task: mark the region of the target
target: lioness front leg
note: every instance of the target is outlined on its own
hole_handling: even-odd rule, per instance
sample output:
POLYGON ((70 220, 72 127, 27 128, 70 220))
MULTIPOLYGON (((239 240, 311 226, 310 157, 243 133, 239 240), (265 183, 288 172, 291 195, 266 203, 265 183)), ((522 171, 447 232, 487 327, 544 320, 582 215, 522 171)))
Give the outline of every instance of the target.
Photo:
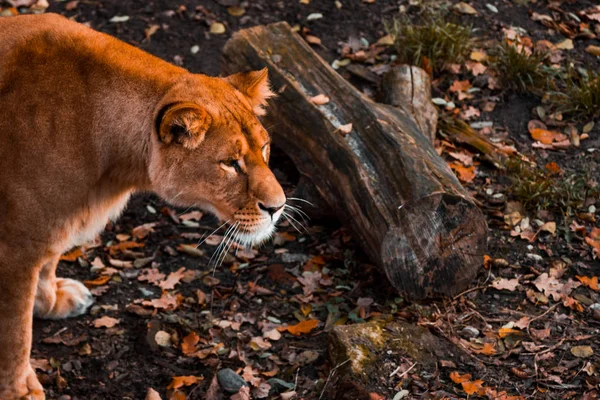
MULTIPOLYGON (((0 400, 44 400, 45 396, 42 388, 30 363, 33 306, 36 288, 38 268, 33 263, 29 264, 23 259, 9 259, 7 248, 0 243, 0 400)), ((9 252, 16 252, 12 248, 9 252)))
POLYGON ((59 257, 57 256, 43 266, 40 271, 35 299, 34 315, 39 318, 46 319, 61 319, 83 315, 95 300, 90 292, 82 283, 72 279, 56 277, 56 268, 58 263, 59 257))

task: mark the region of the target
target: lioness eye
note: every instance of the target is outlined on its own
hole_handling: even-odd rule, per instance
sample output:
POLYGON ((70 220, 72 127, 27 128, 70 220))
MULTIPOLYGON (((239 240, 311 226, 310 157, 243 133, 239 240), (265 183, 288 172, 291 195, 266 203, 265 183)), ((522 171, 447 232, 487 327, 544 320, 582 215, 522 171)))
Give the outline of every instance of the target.
POLYGON ((224 167, 226 170, 230 170, 232 172, 241 173, 242 171, 241 167, 238 160, 234 159, 230 159, 226 160, 221 162, 221 163, 224 167))

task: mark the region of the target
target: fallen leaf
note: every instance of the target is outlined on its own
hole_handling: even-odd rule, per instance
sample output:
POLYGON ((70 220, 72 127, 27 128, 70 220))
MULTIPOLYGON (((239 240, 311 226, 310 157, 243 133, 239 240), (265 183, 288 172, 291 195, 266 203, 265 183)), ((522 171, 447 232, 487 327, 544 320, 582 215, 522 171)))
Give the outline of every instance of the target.
POLYGON ((492 285, 495 289, 500 290, 505 290, 514 291, 519 284, 519 280, 517 278, 513 279, 498 278, 492 282, 492 285))
POLYGON ((247 10, 243 7, 237 6, 231 6, 227 8, 227 12, 232 16, 236 17, 240 17, 244 15, 246 11, 247 10))
POLYGON ((131 233, 133 237, 139 239, 143 239, 149 235, 150 233, 154 232, 154 227, 158 224, 156 223, 147 223, 141 225, 134 228, 133 229, 131 233))
POLYGON ((592 45, 590 45, 586 47, 585 51, 592 55, 600 57, 600 46, 592 45))
POLYGON ((549 171, 551 173, 556 175, 560 174, 561 170, 561 168, 554 162, 550 162, 545 165, 545 169, 549 171))
POLYGON ((111 276, 109 275, 104 275, 92 280, 87 280, 83 281, 86 287, 99 286, 106 284, 111 278, 111 276))
POLYGON ((316 328, 319 322, 318 320, 311 319, 302 321, 297 324, 292 326, 288 326, 282 329, 286 330, 293 335, 296 336, 309 333, 315 328, 316 328))
POLYGON ((155 34, 160 28, 160 25, 154 24, 153 24, 144 30, 146 40, 150 40, 151 36, 155 34))
POLYGON ((138 280, 141 281, 146 281, 152 284, 156 284, 161 281, 165 278, 165 274, 161 273, 160 272, 157 268, 147 268, 142 270, 138 276, 138 280))
POLYGON ((476 353, 481 354, 488 355, 492 355, 496 354, 497 351, 496 350, 494 344, 487 342, 485 343, 484 343, 482 348, 478 350, 475 350, 476 353))
POLYGON ((185 267, 181 267, 180 269, 174 272, 170 273, 166 280, 163 281, 158 284, 159 288, 160 287, 164 290, 169 290, 174 289, 174 288, 184 276, 185 275, 184 271, 186 270, 185 267))
POLYGON ((74 262, 78 259, 76 258, 83 256, 83 252, 81 248, 77 248, 61 256, 60 259, 61 261, 74 262))
POLYGON ((342 125, 338 127, 338 131, 343 135, 341 136, 345 136, 348 134, 352 131, 353 125, 352 123, 347 123, 349 124, 342 125))
POLYGON ((115 256, 120 252, 133 248, 137 248, 144 247, 144 245, 145 244, 136 242, 130 241, 124 241, 117 244, 110 246, 106 248, 109 252, 111 256, 115 256))
POLYGON ((593 349, 589 346, 575 346, 570 349, 570 351, 575 357, 582 358, 587 358, 593 355, 594 353, 593 349))
POLYGON ((226 29, 224 24, 219 22, 213 22, 210 26, 209 31, 211 34, 218 35, 225 33, 226 29))
POLYGON ((565 296, 563 302, 564 306, 579 312, 583 312, 584 310, 583 306, 575 299, 571 297, 567 296, 565 296))
POLYGON ((173 310, 178 307, 182 300, 181 295, 176 296, 166 292, 158 299, 146 300, 142 302, 142 305, 149 306, 159 309, 173 310))
POLYGON ((308 35, 308 34, 304 36, 305 40, 310 44, 317 45, 321 45, 322 43, 321 39, 319 37, 312 35, 308 35))
POLYGON ((498 330, 498 334, 500 338, 504 338, 510 335, 522 335, 522 333, 521 331, 510 328, 507 328, 503 327, 498 330))
POLYGON ((449 164, 450 168, 457 172, 459 180, 465 183, 472 182, 476 175, 475 172, 475 166, 466 167, 460 164, 454 162, 449 164))
POLYGON ((472 376, 471 374, 467 374, 461 375, 456 371, 454 371, 450 373, 450 377, 453 382, 457 384, 471 380, 472 376))
POLYGON ((464 81, 455 80, 448 90, 451 92, 465 92, 472 87, 470 82, 467 80, 462 80, 464 81))
POLYGON ((469 15, 477 15, 477 12, 475 8, 468 4, 463 2, 460 2, 452 6, 452 8, 462 14, 469 15))
POLYGON ((530 133, 532 137, 532 138, 544 144, 552 144, 552 143, 554 139, 554 133, 551 131, 543 129, 536 129, 538 128, 530 130, 530 133))
POLYGON ((566 39, 561 42, 556 44, 555 47, 556 49, 565 50, 570 50, 574 48, 573 41, 570 39, 566 39))
POLYGON ((467 61, 465 64, 467 70, 471 71, 474 76, 477 76, 483 74, 487 69, 487 67, 483 65, 483 64, 479 62, 467 61))
POLYGON ((100 328, 102 327, 107 328, 111 328, 118 324, 120 321, 120 319, 116 319, 108 316, 104 316, 102 317, 97 319, 93 321, 93 324, 95 328, 100 328))
POLYGON ((194 376, 176 376, 174 377, 173 377, 171 382, 167 388, 168 389, 176 389, 185 386, 190 386, 195 384, 204 379, 201 375, 200 377, 194 376))
POLYGON ((265 341, 262 337, 258 336, 254 337, 250 340, 249 345, 254 351, 264 350, 268 349, 272 347, 271 343, 265 341))
POLYGON ((488 57, 486 53, 482 51, 473 51, 470 55, 470 59, 474 61, 479 62, 487 60, 488 57))
POLYGON ((319 94, 309 99, 313 104, 318 105, 323 105, 329 103, 330 100, 329 97, 323 94, 319 94))
POLYGON ((576 278, 586 286, 595 291, 600 291, 600 287, 598 285, 598 277, 596 276, 591 277, 583 276, 576 276, 576 278))
POLYGON ((194 353, 198 350, 196 346, 200 339, 198 335, 194 332, 191 332, 191 333, 184 337, 181 344, 182 352, 186 355, 190 355, 194 353))
POLYGON ((482 388, 483 381, 481 380, 477 380, 472 382, 469 381, 465 382, 461 382, 462 387, 465 392, 469 395, 475 394, 475 393, 479 392, 482 388))

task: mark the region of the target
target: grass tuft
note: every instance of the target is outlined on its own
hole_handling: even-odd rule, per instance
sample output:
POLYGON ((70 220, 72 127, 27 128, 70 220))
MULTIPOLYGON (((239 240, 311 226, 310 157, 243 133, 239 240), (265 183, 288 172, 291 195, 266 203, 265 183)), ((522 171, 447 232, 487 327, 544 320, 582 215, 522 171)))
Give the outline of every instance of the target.
POLYGON ((448 64, 462 63, 468 55, 472 45, 472 38, 471 27, 459 25, 446 21, 442 15, 434 12, 434 16, 422 17, 421 24, 412 23, 407 16, 397 18, 391 23, 387 24, 386 29, 394 38, 395 47, 398 55, 398 61, 417 66, 438 73, 448 64))
POLYGON ((588 68, 577 73, 570 70, 567 71, 567 77, 564 82, 564 90, 560 92, 555 92, 551 93, 550 100, 557 108, 560 112, 576 119, 588 119, 596 117, 600 117, 600 72, 588 68))
POLYGON ((553 74, 552 70, 544 65, 544 60, 547 56, 547 53, 536 50, 529 54, 526 50, 524 46, 519 49, 515 46, 504 42, 495 49, 495 56, 493 62, 493 66, 501 79, 504 87, 520 93, 531 91, 541 94, 548 84, 550 78, 553 74))
POLYGON ((558 211, 567 217, 583 206, 587 198, 600 195, 600 185, 584 173, 580 173, 569 175, 554 172, 550 169, 537 167, 516 157, 512 157, 507 160, 506 167, 508 175, 512 182, 510 190, 515 199, 521 201, 524 207, 529 210, 535 211, 539 210, 558 211))

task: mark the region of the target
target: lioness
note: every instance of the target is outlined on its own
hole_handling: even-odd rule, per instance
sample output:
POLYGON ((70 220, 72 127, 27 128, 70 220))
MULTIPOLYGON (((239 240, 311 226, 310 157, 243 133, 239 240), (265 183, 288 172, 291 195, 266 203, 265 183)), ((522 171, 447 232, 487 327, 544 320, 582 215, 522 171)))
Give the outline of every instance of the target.
POLYGON ((32 318, 62 319, 83 314, 94 301, 85 285, 71 279, 57 278, 55 272, 59 256, 72 247, 95 237, 110 219, 118 217, 133 191, 152 191, 176 205, 200 207, 235 225, 241 241, 248 244, 261 242, 271 235, 286 201, 284 192, 267 165, 270 151, 269 136, 257 118, 271 95, 266 70, 237 74, 224 78, 193 74, 113 38, 57 15, 0 17, 0 399, 45 399, 43 389, 30 365, 32 318))

